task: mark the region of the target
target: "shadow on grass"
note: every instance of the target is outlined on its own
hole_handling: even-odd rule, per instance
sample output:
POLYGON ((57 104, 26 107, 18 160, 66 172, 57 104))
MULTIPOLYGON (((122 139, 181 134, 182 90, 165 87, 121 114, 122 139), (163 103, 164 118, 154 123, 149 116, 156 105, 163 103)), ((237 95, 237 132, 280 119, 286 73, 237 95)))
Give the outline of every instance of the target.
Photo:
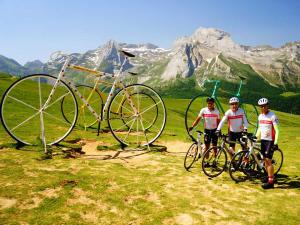
POLYGON ((131 159, 140 156, 153 152, 165 152, 167 149, 167 147, 162 145, 150 145, 148 149, 148 146, 140 146, 135 148, 123 146, 119 144, 118 145, 108 146, 102 145, 97 147, 97 150, 99 150, 99 154, 86 154, 85 153, 84 158, 92 159, 105 160, 109 160, 118 159, 126 161, 127 159, 131 159), (106 151, 110 151, 112 153, 107 153, 106 151))
POLYGON ((8 143, 2 144, 0 146, 0 150, 3 149, 15 149, 21 151, 36 151, 43 150, 42 147, 43 146, 33 146, 27 145, 17 142, 10 142, 12 143, 8 143))
POLYGON ((286 189, 299 189, 300 191, 300 177, 296 176, 290 176, 283 174, 279 174, 275 177, 277 178, 277 182, 278 186, 275 188, 286 189))
MULTIPOLYGON (((275 177, 275 184, 278 184, 274 187, 277 189, 299 189, 300 191, 300 177, 296 176, 290 176, 283 174, 277 174, 275 177)), ((253 178, 249 180, 254 184, 262 184, 264 177, 259 177, 261 178, 253 178)), ((266 182, 265 180, 264 182, 266 182)))

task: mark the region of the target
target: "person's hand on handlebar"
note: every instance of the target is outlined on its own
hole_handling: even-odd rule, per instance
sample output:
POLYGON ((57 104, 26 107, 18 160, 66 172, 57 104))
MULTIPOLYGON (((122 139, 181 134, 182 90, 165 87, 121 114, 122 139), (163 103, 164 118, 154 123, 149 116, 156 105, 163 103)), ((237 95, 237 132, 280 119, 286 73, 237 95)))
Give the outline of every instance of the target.
POLYGON ((216 136, 220 137, 221 135, 221 131, 220 130, 216 130, 215 135, 216 133, 216 136))
POLYGON ((188 132, 190 132, 195 128, 193 127, 189 127, 188 130, 188 132))

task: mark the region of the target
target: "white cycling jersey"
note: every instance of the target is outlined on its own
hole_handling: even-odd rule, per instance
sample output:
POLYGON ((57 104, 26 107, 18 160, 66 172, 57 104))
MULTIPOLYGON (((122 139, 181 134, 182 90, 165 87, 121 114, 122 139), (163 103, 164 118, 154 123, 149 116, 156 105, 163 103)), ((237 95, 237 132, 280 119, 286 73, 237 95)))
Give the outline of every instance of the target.
POLYGON ((202 108, 198 116, 200 116, 204 121, 204 128, 209 130, 216 129, 218 125, 218 121, 220 120, 220 114, 218 110, 218 109, 215 108, 215 109, 211 111, 207 108, 209 107, 204 107, 206 108, 202 108))
POLYGON ((270 111, 265 115, 266 114, 260 114, 258 118, 259 124, 259 128, 261 132, 261 139, 264 140, 274 141, 275 139, 275 131, 274 126, 278 124, 278 119, 274 113, 270 111))
POLYGON ((235 113, 231 109, 227 110, 219 125, 218 126, 217 130, 221 130, 225 122, 228 121, 229 131, 234 132, 242 132, 243 130, 248 128, 248 122, 243 109, 239 108, 238 109, 235 113))

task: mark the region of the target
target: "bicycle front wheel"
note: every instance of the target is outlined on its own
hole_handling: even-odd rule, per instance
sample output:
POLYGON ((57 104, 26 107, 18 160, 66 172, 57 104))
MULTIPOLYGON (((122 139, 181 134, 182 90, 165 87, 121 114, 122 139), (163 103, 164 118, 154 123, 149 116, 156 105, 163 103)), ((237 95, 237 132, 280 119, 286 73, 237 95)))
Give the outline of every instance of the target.
POLYGON ((131 145, 144 146, 153 143, 161 134, 165 126, 166 120, 166 109, 163 101, 159 94, 149 87, 141 84, 132 84, 117 92, 111 101, 108 110, 107 118, 109 127, 114 137, 123 145, 131 145))
POLYGON ((193 143, 189 148, 186 154, 184 161, 184 166, 186 170, 189 170, 192 166, 196 160, 196 158, 198 154, 198 147, 197 143, 193 143))
POLYGON ((227 155, 224 149, 220 147, 215 147, 213 146, 207 150, 203 156, 202 163, 202 167, 203 171, 207 176, 212 177, 216 177, 220 175, 225 169, 227 164, 227 155))
POLYGON ((235 154, 230 163, 229 170, 230 177, 236 182, 242 182, 246 180, 250 177, 258 173, 255 171, 256 163, 254 157, 251 155, 249 155, 249 152, 245 150, 243 151, 241 151, 236 154, 235 154))
POLYGON ((50 100, 46 106, 44 106, 57 79, 56 77, 44 74, 35 74, 24 77, 13 83, 6 91, 3 96, 1 103, 0 116, 4 127, 11 137, 21 143, 29 145, 37 145, 41 144, 43 139, 45 144, 50 145, 57 143, 64 139, 72 130, 75 125, 77 118, 77 101, 72 91, 68 85, 62 81, 59 82, 50 100), (61 102, 64 97, 65 101, 65 113, 70 119, 70 123, 65 120, 61 110, 61 102))

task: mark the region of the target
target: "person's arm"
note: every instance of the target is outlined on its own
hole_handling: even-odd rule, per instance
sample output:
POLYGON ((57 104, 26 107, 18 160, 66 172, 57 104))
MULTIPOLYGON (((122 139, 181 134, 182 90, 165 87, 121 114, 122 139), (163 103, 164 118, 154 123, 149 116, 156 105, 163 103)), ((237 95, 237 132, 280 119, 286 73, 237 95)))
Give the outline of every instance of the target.
POLYGON ((274 126, 275 132, 275 137, 274 144, 277 145, 278 145, 279 133, 280 133, 279 128, 279 122, 277 117, 276 116, 275 114, 272 118, 273 128, 274 126))
POLYGON ((245 115, 245 111, 243 114, 243 120, 244 130, 247 130, 248 128, 248 121, 245 115))
POLYGON ((224 117, 223 117, 218 126, 217 129, 219 132, 221 130, 224 124, 228 119, 228 115, 225 113, 224 117))
POLYGON ((275 132, 275 139, 274 144, 277 145, 278 145, 279 134, 280 132, 279 128, 279 124, 275 124, 274 126, 275 132))
POLYGON ((218 113, 217 122, 217 126, 218 126, 221 120, 220 115, 220 113, 218 113))
POLYGON ((189 131, 193 129, 199 122, 201 119, 203 115, 204 111, 202 108, 198 116, 195 121, 194 121, 192 125, 189 129, 189 131))
POLYGON ((258 128, 255 136, 257 137, 257 140, 260 140, 261 136, 261 130, 259 126, 258 128))
POLYGON ((193 121, 192 128, 193 128, 198 124, 202 117, 200 116, 198 116, 194 122, 193 121))

